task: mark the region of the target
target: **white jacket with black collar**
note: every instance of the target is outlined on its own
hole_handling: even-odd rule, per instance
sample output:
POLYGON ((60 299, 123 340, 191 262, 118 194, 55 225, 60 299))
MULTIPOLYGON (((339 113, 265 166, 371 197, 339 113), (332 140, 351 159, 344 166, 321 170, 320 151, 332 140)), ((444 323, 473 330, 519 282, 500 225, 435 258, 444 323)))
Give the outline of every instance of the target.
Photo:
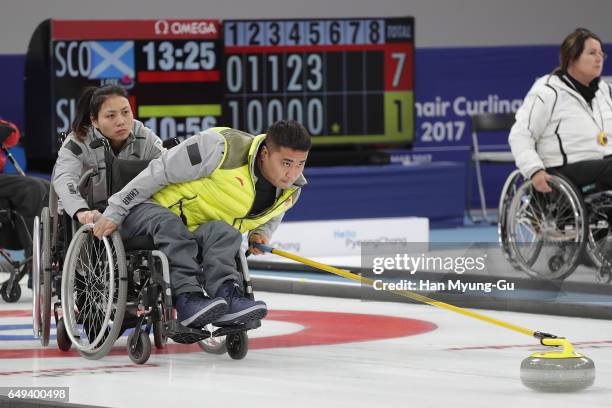
POLYGON ((524 177, 529 178, 539 170, 587 160, 599 159, 612 154, 612 86, 601 79, 590 108, 585 100, 574 88, 569 86, 555 74, 540 77, 531 88, 516 115, 516 122, 512 128, 509 137, 509 143, 517 165, 524 177), (597 136, 603 131, 608 139, 607 145, 601 144, 597 136))

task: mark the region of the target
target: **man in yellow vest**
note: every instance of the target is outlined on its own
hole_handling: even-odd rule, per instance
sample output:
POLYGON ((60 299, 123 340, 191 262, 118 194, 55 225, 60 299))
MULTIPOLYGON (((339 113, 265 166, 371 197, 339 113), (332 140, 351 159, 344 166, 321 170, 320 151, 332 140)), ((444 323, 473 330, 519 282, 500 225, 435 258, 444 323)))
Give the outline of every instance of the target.
MULTIPOLYGON (((243 324, 264 318, 268 312, 265 302, 251 300, 244 296, 241 277, 236 266, 235 257, 240 248, 243 233, 249 231, 249 243, 267 243, 282 219, 284 212, 294 205, 306 181, 302 173, 311 146, 310 135, 299 122, 290 120, 277 122, 270 127, 267 134, 255 136, 230 128, 212 128, 192 136, 176 147, 166 151, 120 191, 108 199, 109 205, 94 227, 94 233, 98 238, 111 234, 118 226, 123 239, 146 235, 151 236, 157 248, 169 257, 171 281, 179 322, 187 327, 200 328, 210 323, 220 326, 243 324)), ((253 248, 255 255, 261 252, 253 248)))

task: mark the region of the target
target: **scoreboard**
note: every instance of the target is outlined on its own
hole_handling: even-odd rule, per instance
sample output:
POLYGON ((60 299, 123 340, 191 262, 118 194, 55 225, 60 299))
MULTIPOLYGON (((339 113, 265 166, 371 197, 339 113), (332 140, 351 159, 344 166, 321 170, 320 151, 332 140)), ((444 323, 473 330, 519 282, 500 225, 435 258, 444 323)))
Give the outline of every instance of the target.
POLYGON ((217 126, 222 113, 221 98, 223 87, 221 80, 222 70, 222 48, 220 32, 220 22, 215 20, 101 21, 65 21, 51 20, 52 74, 52 98, 54 105, 53 129, 57 132, 68 132, 73 118, 76 100, 84 87, 90 85, 117 84, 125 87, 130 95, 130 101, 136 117, 165 139, 173 137, 190 135, 210 127, 217 126))
POLYGON ((88 21, 48 20, 39 26, 32 37, 26 58, 26 129, 29 158, 54 160, 57 147, 51 142, 59 132, 69 132, 78 98, 84 87, 92 85, 117 84, 127 89, 135 116, 164 139, 187 136, 212 126, 229 126, 255 134, 263 133, 274 121, 291 118, 300 121, 311 133, 314 145, 394 144, 410 145, 414 138, 414 22, 412 17, 395 18, 281 19, 259 20, 103 20, 88 21))
POLYGON ((224 118, 226 123, 255 134, 265 131, 270 124, 281 118, 291 118, 302 122, 312 135, 314 144, 326 144, 412 142, 414 129, 413 94, 414 51, 412 18, 346 19, 256 20, 224 20, 225 81, 224 118))

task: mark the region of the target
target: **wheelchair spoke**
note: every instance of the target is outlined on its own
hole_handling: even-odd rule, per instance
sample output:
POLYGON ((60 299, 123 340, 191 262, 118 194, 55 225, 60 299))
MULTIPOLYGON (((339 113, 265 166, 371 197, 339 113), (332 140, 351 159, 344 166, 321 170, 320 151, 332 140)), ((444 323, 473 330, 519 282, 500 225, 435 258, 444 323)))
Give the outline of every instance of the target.
POLYGON ((520 242, 532 242, 537 235, 530 220, 525 220, 523 219, 518 221, 517 230, 517 237, 520 242), (533 238, 528 238, 529 235, 533 238))
POLYGON ((541 215, 545 213, 546 209, 546 205, 542 203, 543 199, 545 200, 545 196, 542 200, 540 196, 543 194, 536 191, 531 191, 530 195, 527 196, 528 201, 533 207, 535 209, 535 213, 539 214, 541 215))
POLYGON ((537 216, 535 212, 526 209, 524 214, 521 218, 521 219, 525 219, 534 227, 538 227, 541 231, 541 222, 539 218, 537 216))
POLYGON ((91 224, 81 227, 74 236, 70 246, 62 276, 62 307, 65 318, 68 335, 73 343, 84 357, 94 359, 101 358, 109 352, 122 327, 122 322, 125 309, 127 289, 125 255, 118 233, 99 241, 91 232, 91 224))
POLYGON ((560 199, 558 202, 557 213, 568 213, 573 214, 574 211, 573 207, 569 201, 569 200, 564 199, 560 199))

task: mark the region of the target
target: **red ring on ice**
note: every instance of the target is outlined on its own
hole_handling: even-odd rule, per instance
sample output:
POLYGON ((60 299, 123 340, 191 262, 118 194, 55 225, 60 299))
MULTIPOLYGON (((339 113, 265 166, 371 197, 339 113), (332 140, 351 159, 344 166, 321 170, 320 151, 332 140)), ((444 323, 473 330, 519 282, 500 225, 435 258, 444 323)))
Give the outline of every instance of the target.
MULTIPOLYGON (((266 319, 303 325, 303 329, 293 333, 254 338, 249 340, 249 350, 262 349, 324 345, 381 340, 422 334, 437 329, 435 323, 414 319, 377 315, 315 311, 271 310, 266 319)), ((0 358, 6 359, 12 358, 80 357, 79 352, 73 349, 67 352, 57 349, 53 343, 50 347, 30 349, 0 349, 0 358)), ((152 354, 168 354, 198 352, 203 353, 197 344, 187 345, 168 343, 164 349, 158 350, 153 347, 152 354)), ((31 311, 14 310, 0 312, 0 317, 22 317, 31 315, 31 311)), ((126 346, 118 346, 111 350, 110 355, 127 355, 126 346)))

